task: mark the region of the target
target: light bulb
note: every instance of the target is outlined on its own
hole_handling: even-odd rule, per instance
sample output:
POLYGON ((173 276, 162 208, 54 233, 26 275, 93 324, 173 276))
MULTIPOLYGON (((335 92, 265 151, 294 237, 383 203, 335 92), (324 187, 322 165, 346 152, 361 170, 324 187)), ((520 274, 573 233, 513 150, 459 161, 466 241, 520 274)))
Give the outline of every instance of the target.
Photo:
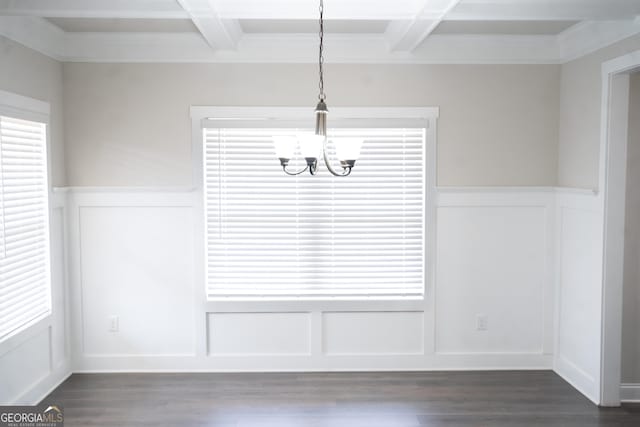
POLYGON ((333 140, 338 160, 343 161, 354 161, 358 160, 363 142, 363 139, 357 138, 334 138, 333 140))
POLYGON ((294 155, 297 142, 296 138, 291 136, 275 136, 273 139, 274 146, 277 158, 281 159, 290 160, 294 155))
POLYGON ((321 156, 323 148, 324 137, 320 135, 308 134, 304 134, 299 136, 301 155, 306 159, 317 159, 321 156))

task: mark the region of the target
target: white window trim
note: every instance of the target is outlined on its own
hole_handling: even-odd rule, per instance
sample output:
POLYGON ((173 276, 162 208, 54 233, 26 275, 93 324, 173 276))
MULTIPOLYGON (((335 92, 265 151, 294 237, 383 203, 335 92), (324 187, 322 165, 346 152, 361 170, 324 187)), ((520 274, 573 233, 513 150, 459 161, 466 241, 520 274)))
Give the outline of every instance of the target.
POLYGON ((292 121, 305 120, 311 126, 313 122, 313 108, 305 107, 242 107, 192 106, 190 111, 192 123, 192 161, 195 219, 195 296, 197 307, 202 307, 204 312, 266 312, 299 310, 310 311, 369 311, 373 310, 390 311, 402 311, 413 310, 433 313, 435 271, 436 261, 436 199, 437 153, 436 148, 437 120, 439 116, 439 107, 341 107, 331 108, 329 120, 377 120, 382 119, 404 123, 411 120, 418 127, 425 128, 425 202, 425 234, 432 237, 424 239, 425 274, 424 299, 407 300, 388 298, 368 300, 364 298, 351 300, 334 299, 302 300, 208 301, 205 289, 205 244, 203 238, 205 229, 203 212, 203 156, 202 152, 203 130, 203 121, 211 118, 220 119, 230 119, 238 123, 266 118, 292 121))
POLYGON ((50 106, 48 102, 43 101, 4 91, 0 90, 0 115, 10 116, 27 120, 36 121, 49 124, 50 110, 50 106))
POLYGON ((51 179, 51 160, 50 143, 51 139, 50 122, 50 103, 6 91, 0 90, 0 115, 44 123, 46 127, 46 140, 45 144, 47 163, 48 207, 49 221, 47 233, 49 238, 49 266, 48 271, 50 287, 49 298, 49 312, 34 319, 5 337, 0 342, 0 357, 39 333, 52 327, 53 317, 53 286, 51 274, 51 257, 52 251, 50 235, 52 212, 51 196, 52 192, 51 179))

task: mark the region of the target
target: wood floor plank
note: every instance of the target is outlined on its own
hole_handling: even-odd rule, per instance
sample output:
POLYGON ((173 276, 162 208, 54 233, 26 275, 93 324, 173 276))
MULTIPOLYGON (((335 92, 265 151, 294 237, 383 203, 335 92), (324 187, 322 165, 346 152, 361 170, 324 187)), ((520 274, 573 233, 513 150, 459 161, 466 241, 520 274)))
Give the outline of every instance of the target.
POLYGON ((95 426, 274 427, 357 427, 524 426, 585 426, 640 427, 640 412, 631 408, 600 409, 551 371, 493 371, 486 372, 323 373, 223 374, 194 373, 122 374, 74 374, 48 396, 44 402, 64 405, 65 426, 95 426))

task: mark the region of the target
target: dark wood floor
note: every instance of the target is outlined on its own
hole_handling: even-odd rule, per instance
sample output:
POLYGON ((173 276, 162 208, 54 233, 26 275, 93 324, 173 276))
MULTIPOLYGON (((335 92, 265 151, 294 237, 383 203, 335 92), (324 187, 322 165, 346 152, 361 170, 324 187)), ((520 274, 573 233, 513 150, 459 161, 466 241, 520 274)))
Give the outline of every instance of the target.
POLYGON ((547 371, 519 372, 342 373, 269 374, 74 374, 43 401, 64 406, 66 427, 81 426, 185 426, 256 427, 386 427, 441 426, 574 426, 578 427, 603 426, 640 427, 640 412, 634 408, 599 409, 554 373, 547 371))

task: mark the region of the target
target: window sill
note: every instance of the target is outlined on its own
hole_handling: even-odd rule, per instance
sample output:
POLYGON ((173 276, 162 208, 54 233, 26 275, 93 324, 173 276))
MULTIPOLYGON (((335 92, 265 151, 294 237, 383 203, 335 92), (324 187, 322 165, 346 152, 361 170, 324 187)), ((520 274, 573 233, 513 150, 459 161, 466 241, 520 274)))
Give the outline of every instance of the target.
POLYGON ((209 300, 205 303, 205 312, 290 312, 313 311, 423 311, 425 307, 425 297, 390 297, 388 298, 354 298, 350 299, 338 298, 316 299, 284 299, 262 298, 223 299, 209 300))

